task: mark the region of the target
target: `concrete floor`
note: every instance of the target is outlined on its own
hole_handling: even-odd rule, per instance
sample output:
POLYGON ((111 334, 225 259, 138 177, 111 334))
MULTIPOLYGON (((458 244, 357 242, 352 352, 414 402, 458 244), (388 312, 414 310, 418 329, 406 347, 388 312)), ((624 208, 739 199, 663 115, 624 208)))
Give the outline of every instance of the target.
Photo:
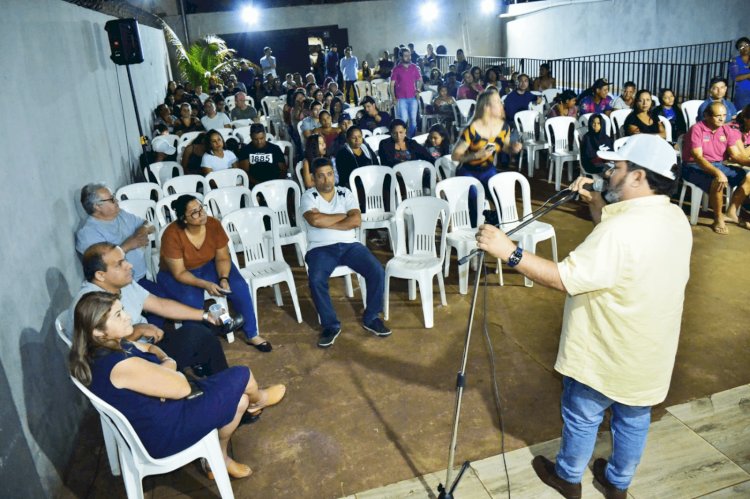
MULTIPOLYGON (((288 384, 287 398, 277 407, 266 411, 258 423, 238 429, 233 439, 234 458, 253 467, 251 478, 232 481, 236 497, 305 498, 336 498, 445 469, 453 415, 455 374, 459 370, 471 295, 459 295, 455 259, 446 283, 448 307, 441 307, 436 293, 435 328, 423 329, 421 304, 407 300, 405 282, 392 282, 390 326, 395 333, 389 338, 375 338, 359 326, 363 303, 357 291, 353 300, 344 296, 342 279, 332 282, 332 294, 344 331, 331 349, 318 350, 316 319, 302 267, 293 267, 305 323, 297 325, 287 292, 284 307, 276 308, 270 288, 259 293, 260 332, 274 343, 274 353, 261 354, 239 342, 225 346, 229 364, 249 364, 262 385, 281 382, 288 384)), ((750 339, 745 321, 750 295, 744 274, 748 267, 743 263, 750 240, 750 232, 732 225, 730 236, 715 235, 708 226, 709 219, 703 218, 693 230, 694 244, 681 338, 671 389, 666 401, 654 409, 654 422, 664 417, 666 407, 750 383, 750 339)), ((505 269, 505 287, 499 287, 492 262, 487 290, 486 321, 495 355, 505 429, 505 452, 558 438, 561 424, 559 414, 560 376, 552 370, 557 350, 564 294, 539 287, 525 288, 521 276, 505 269)), ((483 306, 480 299, 470 351, 456 462, 480 460, 501 453, 500 429, 492 389, 489 358, 481 330, 483 306)), ((111 476, 103 447, 98 418, 92 411, 84 421, 60 497, 125 497, 122 479, 111 476)), ((192 465, 167 475, 147 478, 143 483, 146 497, 217 497, 217 489, 192 465)), ((561 259, 591 231, 586 208, 570 202, 543 219, 556 227, 559 254, 561 259)), ((553 192, 546 182, 531 182, 536 206, 553 192)), ((539 255, 551 256, 548 241, 538 247, 539 255)), ((383 263, 390 253, 374 250, 383 263)))

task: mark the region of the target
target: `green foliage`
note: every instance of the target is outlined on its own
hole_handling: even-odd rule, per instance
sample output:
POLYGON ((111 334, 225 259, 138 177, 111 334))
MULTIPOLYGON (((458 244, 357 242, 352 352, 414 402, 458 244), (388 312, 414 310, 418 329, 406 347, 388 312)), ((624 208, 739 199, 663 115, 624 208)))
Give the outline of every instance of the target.
POLYGON ((174 47, 177 53, 177 62, 182 79, 196 85, 201 85, 207 89, 210 82, 217 83, 222 75, 236 68, 237 62, 234 58, 235 50, 229 48, 224 40, 214 35, 210 35, 191 44, 186 50, 173 33, 167 32, 167 37, 174 47))

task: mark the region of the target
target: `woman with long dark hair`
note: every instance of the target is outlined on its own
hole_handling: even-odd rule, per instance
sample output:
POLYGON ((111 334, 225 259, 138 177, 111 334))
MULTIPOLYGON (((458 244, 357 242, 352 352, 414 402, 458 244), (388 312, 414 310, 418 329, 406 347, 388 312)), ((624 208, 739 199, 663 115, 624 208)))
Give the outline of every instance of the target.
POLYGON ((302 176, 304 185, 306 189, 310 188, 314 186, 314 181, 310 169, 313 160, 319 157, 325 157, 327 154, 326 143, 324 137, 316 133, 312 133, 306 140, 305 145, 305 153, 303 161, 302 176))
POLYGON ((658 135, 665 139, 666 135, 664 126, 658 118, 652 111, 653 105, 653 100, 649 91, 641 88, 635 95, 633 105, 633 112, 628 115, 624 123, 625 135, 629 136, 641 133, 652 134, 658 135))
POLYGON ((664 88, 659 91, 658 97, 660 105, 655 108, 653 112, 654 116, 664 116, 669 120, 672 132, 672 141, 676 142, 678 138, 686 132, 687 128, 681 108, 676 102, 675 96, 673 92, 670 88, 664 88))
POLYGON ((581 163, 585 172, 591 174, 601 174, 604 168, 604 160, 598 157, 597 152, 601 150, 613 150, 613 142, 611 137, 606 134, 606 126, 602 117, 600 114, 594 114, 589 118, 588 125, 588 131, 581 139, 581 163))
POLYGON ((219 171, 234 167, 237 162, 237 158, 233 151, 225 149, 225 143, 222 135, 216 130, 210 130, 205 137, 205 154, 202 156, 201 165, 202 172, 205 176, 213 171, 219 171))

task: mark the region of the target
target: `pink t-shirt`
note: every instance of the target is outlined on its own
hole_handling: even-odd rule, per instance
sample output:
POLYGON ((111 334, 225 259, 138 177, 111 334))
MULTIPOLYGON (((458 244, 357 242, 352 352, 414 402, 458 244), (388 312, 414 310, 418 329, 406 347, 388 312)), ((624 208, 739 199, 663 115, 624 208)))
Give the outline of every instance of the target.
POLYGON ((401 64, 399 64, 392 70, 391 79, 394 83, 394 93, 396 99, 409 98, 416 98, 416 82, 422 77, 418 68, 415 64, 409 64, 406 68, 401 64))
POLYGON ((741 139, 741 135, 739 131, 725 125, 713 131, 702 121, 700 121, 690 128, 683 146, 683 156, 685 162, 694 163, 695 159, 692 153, 692 149, 700 147, 704 158, 710 162, 719 162, 724 161, 728 147, 734 144, 741 139))

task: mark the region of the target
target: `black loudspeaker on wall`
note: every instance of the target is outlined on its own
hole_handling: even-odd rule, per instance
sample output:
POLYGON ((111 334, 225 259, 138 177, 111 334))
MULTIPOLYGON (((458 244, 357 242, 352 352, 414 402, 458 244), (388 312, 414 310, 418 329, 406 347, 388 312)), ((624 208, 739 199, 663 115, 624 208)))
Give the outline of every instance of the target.
POLYGON ((105 25, 105 30, 107 31, 111 53, 110 57, 115 64, 122 65, 138 64, 144 61, 139 35, 138 22, 134 19, 118 19, 109 21, 105 25))

